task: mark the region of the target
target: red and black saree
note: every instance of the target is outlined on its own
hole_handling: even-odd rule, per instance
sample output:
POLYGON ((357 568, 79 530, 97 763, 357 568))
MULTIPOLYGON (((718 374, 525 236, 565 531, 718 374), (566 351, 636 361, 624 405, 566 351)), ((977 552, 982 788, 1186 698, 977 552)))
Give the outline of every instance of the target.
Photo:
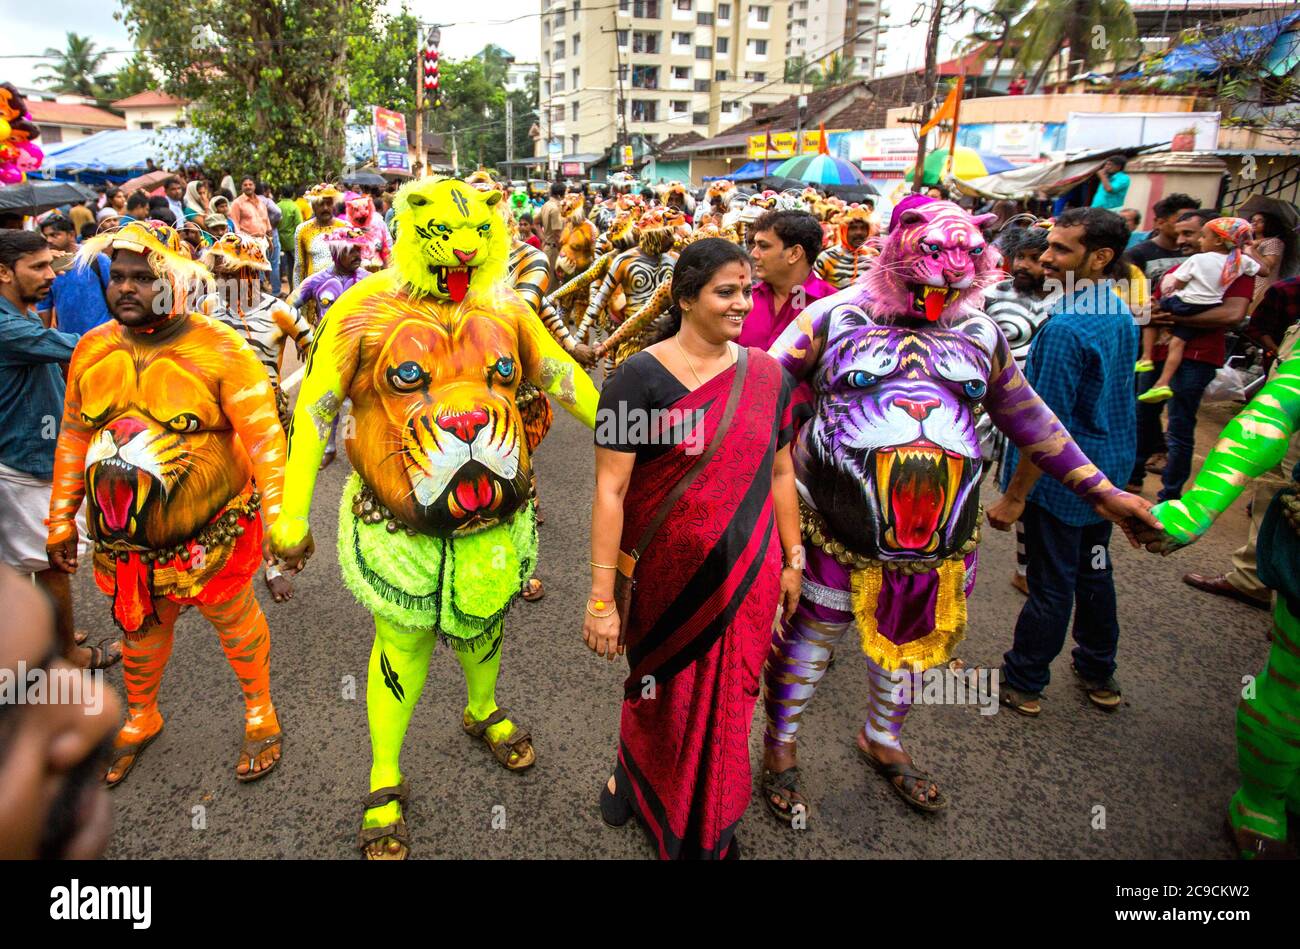
MULTIPOLYGON (((637 563, 634 603, 624 636, 631 673, 625 683, 616 779, 656 846, 661 859, 726 857, 751 793, 749 734, 761 673, 778 608, 782 557, 771 486, 774 457, 791 437, 790 390, 776 361, 751 347, 735 414, 715 453, 678 502, 637 563)), ((733 366, 668 406, 703 427, 694 436, 634 468, 624 503, 622 550, 631 549, 667 495, 691 467, 718 427, 738 366, 733 366)))

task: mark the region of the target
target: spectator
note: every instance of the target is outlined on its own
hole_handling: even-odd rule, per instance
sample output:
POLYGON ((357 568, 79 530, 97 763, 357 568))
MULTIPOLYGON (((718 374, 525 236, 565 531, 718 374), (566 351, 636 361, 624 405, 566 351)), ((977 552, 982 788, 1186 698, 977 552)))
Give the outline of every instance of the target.
POLYGON ((525 213, 521 215, 518 222, 520 237, 522 241, 539 250, 542 250, 542 242, 535 231, 533 220, 530 214, 525 213))
MULTIPOLYGON (((302 223, 302 217, 297 203, 294 199, 294 189, 286 186, 280 189, 280 198, 277 204, 281 214, 277 230, 280 242, 281 263, 280 272, 283 277, 288 278, 293 273, 295 248, 294 237, 298 225, 302 223)), ((275 290, 277 297, 281 292, 281 286, 277 284, 275 290)))
POLYGON ((218 240, 226 234, 229 230, 229 220, 223 215, 219 213, 215 213, 209 215, 205 220, 205 229, 214 241, 218 240))
POLYGON ((1287 231, 1282 222, 1274 215, 1261 212, 1257 212, 1250 217, 1254 239, 1247 252, 1260 264, 1260 269, 1256 277, 1255 295, 1252 307, 1262 300, 1265 293, 1280 276, 1286 253, 1287 231))
POLYGON ((202 180, 193 180, 185 188, 184 209, 185 219, 201 222, 209 213, 209 190, 206 182, 202 180))
MULTIPOLYGON (((69 575, 51 567, 46 551, 46 520, 50 507, 57 431, 63 415, 64 379, 59 365, 68 362, 80 337, 46 327, 33 309, 47 294, 55 281, 51 265, 53 254, 42 235, 30 231, 0 230, 0 514, 0 562, 32 578, 50 595, 55 607, 60 654, 79 667, 104 668, 121 659, 120 643, 85 648, 76 643, 69 575)), ((81 552, 89 550, 83 524, 81 552)))
MULTIPOLYGON (((109 261, 105 255, 100 255, 96 265, 92 267, 71 266, 58 272, 49 293, 37 305, 37 311, 43 316, 45 325, 57 327, 66 333, 81 335, 111 319, 104 296, 108 281, 109 261)), ((55 218, 42 225, 42 232, 55 254, 72 254, 78 249, 71 233, 72 223, 64 218, 55 218)))
POLYGON ((279 296, 281 289, 281 275, 280 266, 282 247, 278 228, 282 219, 282 213, 278 205, 271 197, 271 190, 265 182, 258 182, 256 186, 256 195, 266 211, 269 220, 270 228, 266 237, 268 262, 272 266, 269 274, 265 275, 267 286, 274 296, 279 296))
POLYGON ((757 347, 766 351, 800 312, 817 300, 835 293, 836 289, 813 272, 813 266, 821 250, 822 242, 821 226, 813 215, 800 211, 767 211, 755 221, 748 232, 752 240, 751 256, 754 262, 753 309, 745 321, 739 340, 740 345, 757 347))
POLYGON ((1016 96, 1025 94, 1027 88, 1028 82, 1023 71, 1017 73, 1014 79, 1009 83, 1007 93, 1009 95, 1016 96))
POLYGON ((172 213, 174 223, 178 224, 186 219, 185 207, 183 201, 186 190, 185 185, 179 177, 170 177, 163 182, 165 198, 168 207, 172 213))
POLYGON ((162 196, 151 196, 149 199, 149 208, 147 217, 152 220, 158 220, 175 227, 175 220, 170 206, 166 198, 162 196))
POLYGON ((550 186, 550 197, 535 217, 541 228, 543 248, 554 274, 564 223, 561 204, 565 194, 565 186, 558 181, 550 186))
MULTIPOLYGON (((1041 713, 1040 697, 1050 678, 1049 666, 1063 647, 1074 611, 1073 667, 1094 705, 1114 711, 1122 700, 1115 674, 1119 631, 1112 564, 1108 548, 1113 524, 1057 481, 1039 478, 1040 471, 1012 449, 1002 476, 1003 496, 988 511, 989 524, 1004 531, 1023 518, 1028 559, 1028 597, 1016 624, 1013 643, 1003 660, 1000 702, 1030 717, 1041 713)), ((1070 210, 1056 220, 1041 259, 1046 275, 1074 292, 1060 299, 1030 347, 1026 378, 1086 454, 1111 481, 1117 483, 1129 472, 1134 458, 1135 408, 1132 392, 1132 367, 1136 359, 1137 339, 1129 307, 1112 283, 1129 233, 1118 215, 1100 208, 1070 210)))
MULTIPOLYGON (((112 829, 111 810, 102 778, 112 738, 122 711, 118 698, 104 681, 84 677, 82 691, 69 693, 73 701, 21 703, 0 700, 0 771, 6 778, 0 785, 0 860, 29 859, 96 859, 104 854, 112 829)), ((55 618, 48 601, 23 577, 0 564, 0 671, 1 676, 26 688, 29 677, 40 671, 47 675, 71 673, 65 660, 60 658, 55 618)))
POLYGON ((127 197, 119 188, 111 187, 105 193, 105 202, 104 207, 111 207, 120 216, 127 213, 127 197))
POLYGON ((121 216, 120 224, 146 220, 149 216, 149 196, 142 190, 137 190, 130 195, 126 202, 126 211, 121 216))
POLYGON ((241 183, 241 194, 230 205, 228 215, 231 219, 233 230, 243 235, 262 241, 267 240, 272 227, 267 210, 256 193, 256 183, 252 177, 244 177, 241 183))
POLYGON ((1130 262, 1140 268, 1150 284, 1171 267, 1181 264, 1184 255, 1179 251, 1177 239, 1177 221, 1183 212, 1198 208, 1199 201, 1183 193, 1173 193, 1155 203, 1152 209, 1153 227, 1146 238, 1129 249, 1126 255, 1130 262))
MULTIPOLYGON (((1186 343, 1182 362, 1168 384, 1174 395, 1165 402, 1139 405, 1137 462, 1130 478, 1130 490, 1140 490, 1145 478, 1147 460, 1160 448, 1160 418, 1162 405, 1167 406, 1169 415, 1165 441, 1167 458, 1158 499, 1162 501, 1179 498, 1184 484, 1191 474, 1197 413, 1204 390, 1226 359, 1226 333, 1242 323, 1253 295, 1254 277, 1242 274, 1225 289, 1222 303, 1201 313, 1181 316, 1164 311, 1159 302, 1159 278, 1164 274, 1158 274, 1151 283, 1155 300, 1151 320, 1155 325, 1178 326, 1205 331, 1186 343)), ((1205 223, 1220 216, 1216 210, 1199 209, 1182 213, 1176 227, 1178 246, 1182 253, 1177 263, 1199 251, 1200 237, 1205 223)), ((1155 346, 1154 371, 1138 374, 1139 395, 1154 385, 1162 369, 1166 353, 1165 347, 1155 346)))
POLYGON ((76 201, 70 207, 68 216, 75 228, 76 233, 80 234, 84 231, 87 224, 93 224, 95 219, 95 215, 93 211, 87 207, 85 201, 76 201))
POLYGON ((1107 159, 1097 173, 1098 187, 1091 202, 1093 207, 1113 210, 1122 208, 1130 185, 1130 178, 1124 171, 1128 159, 1122 155, 1114 155, 1107 159))

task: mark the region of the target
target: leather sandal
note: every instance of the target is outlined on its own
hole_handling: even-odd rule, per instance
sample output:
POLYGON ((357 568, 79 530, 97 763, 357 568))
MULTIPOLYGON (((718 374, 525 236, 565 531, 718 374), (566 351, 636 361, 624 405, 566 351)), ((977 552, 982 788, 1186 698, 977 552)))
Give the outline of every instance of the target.
POLYGON ((778 820, 788 825, 793 825, 796 809, 801 809, 801 813, 806 816, 808 812, 807 806, 797 787, 800 775, 799 768, 795 766, 779 772, 764 769, 762 776, 762 789, 768 808, 778 820), (787 806, 783 807, 772 800, 773 796, 779 797, 787 806))
MULTIPOLYGON (((410 853, 410 842, 407 826, 403 816, 391 823, 372 827, 363 827, 358 831, 357 840, 358 846, 366 860, 405 860, 410 853), (387 854, 377 855, 368 849, 371 845, 387 836, 399 844, 400 850, 398 855, 387 854)), ((364 809, 366 811, 383 806, 396 800, 404 812, 409 798, 409 786, 403 781, 399 785, 381 788, 369 793, 364 809)))
POLYGON ((506 738, 495 743, 488 734, 488 728, 510 717, 505 708, 498 708, 482 721, 477 721, 466 711, 463 716, 462 725, 465 732, 473 738, 483 740, 493 755, 508 771, 522 771, 535 764, 535 752, 531 745, 531 734, 526 730, 521 730, 516 726, 506 738), (513 753, 519 759, 513 764, 509 761, 513 753))
POLYGON ((273 757, 267 766, 257 771, 252 770, 258 757, 265 751, 283 743, 283 732, 278 730, 276 734, 260 740, 250 740, 245 738, 242 743, 239 758, 236 763, 236 768, 247 759, 250 771, 240 774, 236 769, 236 777, 242 784, 261 779, 275 769, 281 759, 273 757))
POLYGON ((891 789, 915 809, 925 812, 935 812, 947 807, 948 801, 937 784, 928 774, 916 768, 915 764, 907 765, 899 763, 886 764, 858 745, 858 751, 887 782, 891 789), (917 799, 915 788, 917 784, 924 784, 924 800, 917 799), (932 784, 938 789, 938 796, 933 799, 929 799, 929 789, 932 784), (903 779, 902 784, 895 783, 894 779, 899 777, 903 779))

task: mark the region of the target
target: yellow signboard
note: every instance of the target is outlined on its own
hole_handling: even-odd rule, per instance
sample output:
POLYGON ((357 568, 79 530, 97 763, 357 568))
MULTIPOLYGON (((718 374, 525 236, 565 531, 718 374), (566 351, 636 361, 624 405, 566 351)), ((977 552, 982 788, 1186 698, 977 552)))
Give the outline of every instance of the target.
MULTIPOLYGON (((794 157, 795 153, 796 132, 771 132, 770 136, 762 134, 751 135, 748 140, 748 158, 752 160, 781 160, 794 157)), ((804 130, 801 154, 817 154, 819 141, 819 130, 804 130)), ((826 136, 830 136, 833 132, 827 129, 826 136)))

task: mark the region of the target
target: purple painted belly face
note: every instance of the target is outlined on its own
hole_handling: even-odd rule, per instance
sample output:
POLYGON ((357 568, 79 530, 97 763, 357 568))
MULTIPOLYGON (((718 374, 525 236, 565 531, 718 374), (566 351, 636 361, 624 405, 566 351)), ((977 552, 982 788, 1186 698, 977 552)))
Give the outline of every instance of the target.
POLYGON ((818 408, 806 437, 801 480, 836 538, 858 553, 882 559, 927 559, 945 556, 963 545, 974 528, 978 510, 977 486, 982 464, 975 424, 975 408, 985 394, 990 368, 987 354, 959 331, 929 327, 919 333, 902 326, 875 326, 862 314, 837 314, 817 374, 818 408))

